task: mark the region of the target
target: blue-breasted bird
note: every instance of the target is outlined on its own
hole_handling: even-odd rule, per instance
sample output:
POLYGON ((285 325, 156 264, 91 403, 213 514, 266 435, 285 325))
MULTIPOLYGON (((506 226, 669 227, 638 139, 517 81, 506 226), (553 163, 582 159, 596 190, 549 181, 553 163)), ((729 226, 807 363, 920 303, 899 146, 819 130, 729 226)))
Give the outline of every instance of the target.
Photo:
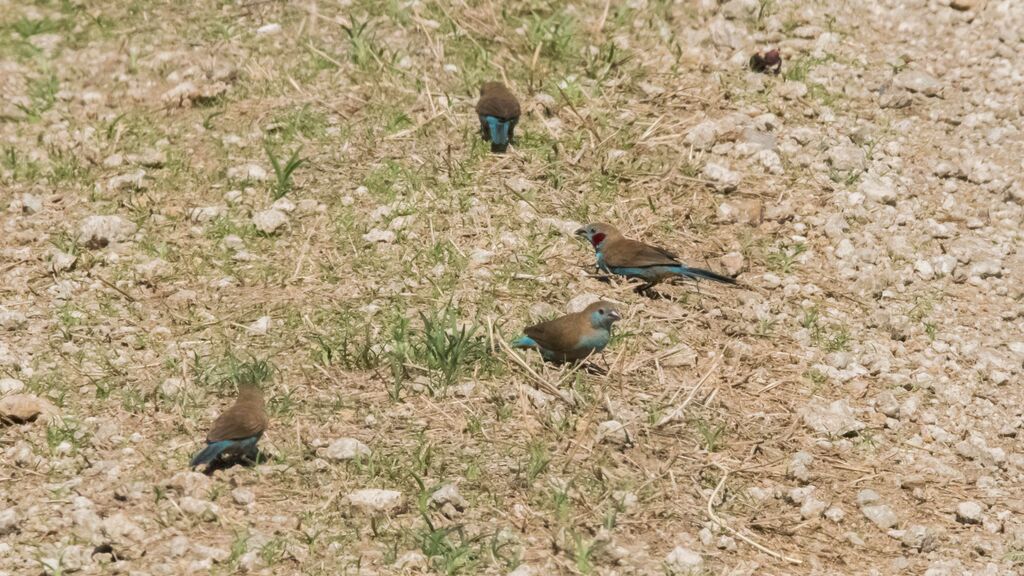
POLYGON ((587 238, 595 249, 598 268, 605 272, 643 280, 644 284, 637 287, 636 292, 643 293, 662 281, 678 278, 695 280, 706 279, 729 284, 737 284, 735 279, 704 269, 689 267, 679 261, 676 255, 666 250, 624 237, 614 226, 603 223, 592 223, 576 230, 576 234, 587 238))
POLYGON ((191 468, 212 463, 223 454, 227 456, 245 456, 254 452, 256 444, 269 424, 262 392, 256 384, 242 383, 239 387, 237 401, 216 419, 206 438, 207 446, 192 458, 190 465, 191 468))
POLYGON ((515 127, 518 122, 521 111, 519 102, 503 83, 493 81, 484 83, 480 90, 480 98, 476 106, 481 126, 481 135, 484 141, 490 141, 492 152, 501 153, 505 152, 508 146, 513 140, 515 127))
POLYGON ((584 359, 595 353, 600 353, 607 345, 611 337, 611 326, 622 317, 614 304, 604 301, 598 301, 590 305, 582 311, 565 315, 524 329, 524 334, 512 343, 513 347, 538 349, 544 359, 553 362, 566 362, 584 359))

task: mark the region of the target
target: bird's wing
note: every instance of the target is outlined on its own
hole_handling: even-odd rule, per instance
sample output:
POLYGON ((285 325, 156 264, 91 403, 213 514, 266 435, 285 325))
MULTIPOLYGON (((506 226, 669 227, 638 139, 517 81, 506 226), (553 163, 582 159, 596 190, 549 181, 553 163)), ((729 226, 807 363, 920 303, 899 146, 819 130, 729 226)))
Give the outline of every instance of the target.
POLYGON ((531 338, 542 348, 554 351, 570 351, 576 348, 580 340, 580 313, 575 313, 529 327, 524 330, 525 334, 531 338))
POLYGON ((644 267, 666 265, 680 265, 676 255, 666 250, 631 239, 621 239, 605 247, 602 251, 605 261, 609 267, 644 267))
POLYGON ((262 406, 254 405, 247 403, 237 403, 219 416, 207 436, 207 442, 216 442, 224 440, 238 440, 254 436, 265 431, 269 422, 265 411, 262 406))
POLYGON ((521 112, 519 103, 514 96, 506 91, 503 93, 492 93, 481 97, 476 106, 476 110, 479 115, 488 115, 507 120, 519 117, 521 112))

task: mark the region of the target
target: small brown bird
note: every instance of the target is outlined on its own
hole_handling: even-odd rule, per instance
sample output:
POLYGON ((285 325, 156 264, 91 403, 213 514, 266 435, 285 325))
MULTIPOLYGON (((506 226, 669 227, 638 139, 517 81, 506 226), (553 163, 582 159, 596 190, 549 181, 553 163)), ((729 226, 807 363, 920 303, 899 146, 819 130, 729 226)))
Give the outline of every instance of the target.
POLYGON ((491 151, 497 153, 504 153, 514 137, 514 129, 518 121, 521 111, 519 102, 503 83, 492 81, 482 84, 480 91, 480 98, 476 107, 480 122, 481 135, 484 141, 491 141, 491 151))
POLYGON ((664 249, 652 246, 623 236, 620 231, 610 224, 600 223, 593 223, 576 230, 576 234, 587 238, 595 249, 598 268, 602 271, 627 277, 643 279, 645 283, 636 288, 636 292, 643 293, 662 281, 673 278, 682 278, 696 280, 702 278, 729 284, 736 284, 736 280, 704 269, 689 267, 679 261, 676 255, 664 249))
POLYGON ((216 419, 206 438, 207 446, 192 459, 190 467, 194 467, 211 463, 222 455, 246 456, 253 452, 258 441, 269 424, 263 393, 257 384, 243 383, 238 386, 238 397, 235 403, 216 419))
POLYGON ((525 328, 524 334, 511 344, 519 348, 537 348, 545 360, 559 363, 584 359, 595 353, 601 353, 610 340, 612 324, 622 318, 615 304, 604 301, 598 301, 590 305, 582 311, 570 314, 525 328))

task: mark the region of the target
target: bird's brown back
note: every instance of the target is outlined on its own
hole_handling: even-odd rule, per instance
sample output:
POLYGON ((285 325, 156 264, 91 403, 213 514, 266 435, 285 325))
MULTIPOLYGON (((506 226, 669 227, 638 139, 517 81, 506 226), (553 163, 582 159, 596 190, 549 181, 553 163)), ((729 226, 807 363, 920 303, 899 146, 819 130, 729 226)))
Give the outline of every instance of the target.
POLYGON ((578 343, 580 335, 590 328, 590 323, 585 312, 573 313, 528 327, 523 332, 541 347, 549 350, 560 351, 568 351, 574 349, 578 343))
POLYGON ((269 424, 269 419, 266 413, 265 404, 262 393, 257 389, 242 387, 236 402, 216 419, 207 437, 207 442, 216 442, 224 440, 238 440, 254 436, 265 431, 269 424))
POLYGON ((680 265, 676 255, 666 250, 631 239, 625 238, 615 238, 608 241, 601 251, 607 265, 611 267, 644 267, 664 265, 680 265))
POLYGON ((521 113, 520 104, 516 98, 505 85, 499 82, 487 82, 481 88, 481 95, 476 107, 477 114, 494 116, 506 120, 519 117, 521 113))

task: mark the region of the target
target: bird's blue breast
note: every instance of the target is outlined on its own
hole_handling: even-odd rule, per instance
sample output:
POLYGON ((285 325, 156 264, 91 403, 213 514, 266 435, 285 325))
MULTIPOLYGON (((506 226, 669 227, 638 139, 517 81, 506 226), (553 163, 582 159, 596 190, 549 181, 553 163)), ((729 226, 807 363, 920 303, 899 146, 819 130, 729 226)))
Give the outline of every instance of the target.
POLYGON ((610 340, 610 332, 606 330, 596 330, 581 338, 576 347, 577 350, 594 350, 599 352, 605 348, 610 340))
POLYGON ((509 134, 510 122, 494 116, 487 115, 481 116, 481 120, 487 124, 491 142, 495 144, 504 145, 509 144, 509 134))

